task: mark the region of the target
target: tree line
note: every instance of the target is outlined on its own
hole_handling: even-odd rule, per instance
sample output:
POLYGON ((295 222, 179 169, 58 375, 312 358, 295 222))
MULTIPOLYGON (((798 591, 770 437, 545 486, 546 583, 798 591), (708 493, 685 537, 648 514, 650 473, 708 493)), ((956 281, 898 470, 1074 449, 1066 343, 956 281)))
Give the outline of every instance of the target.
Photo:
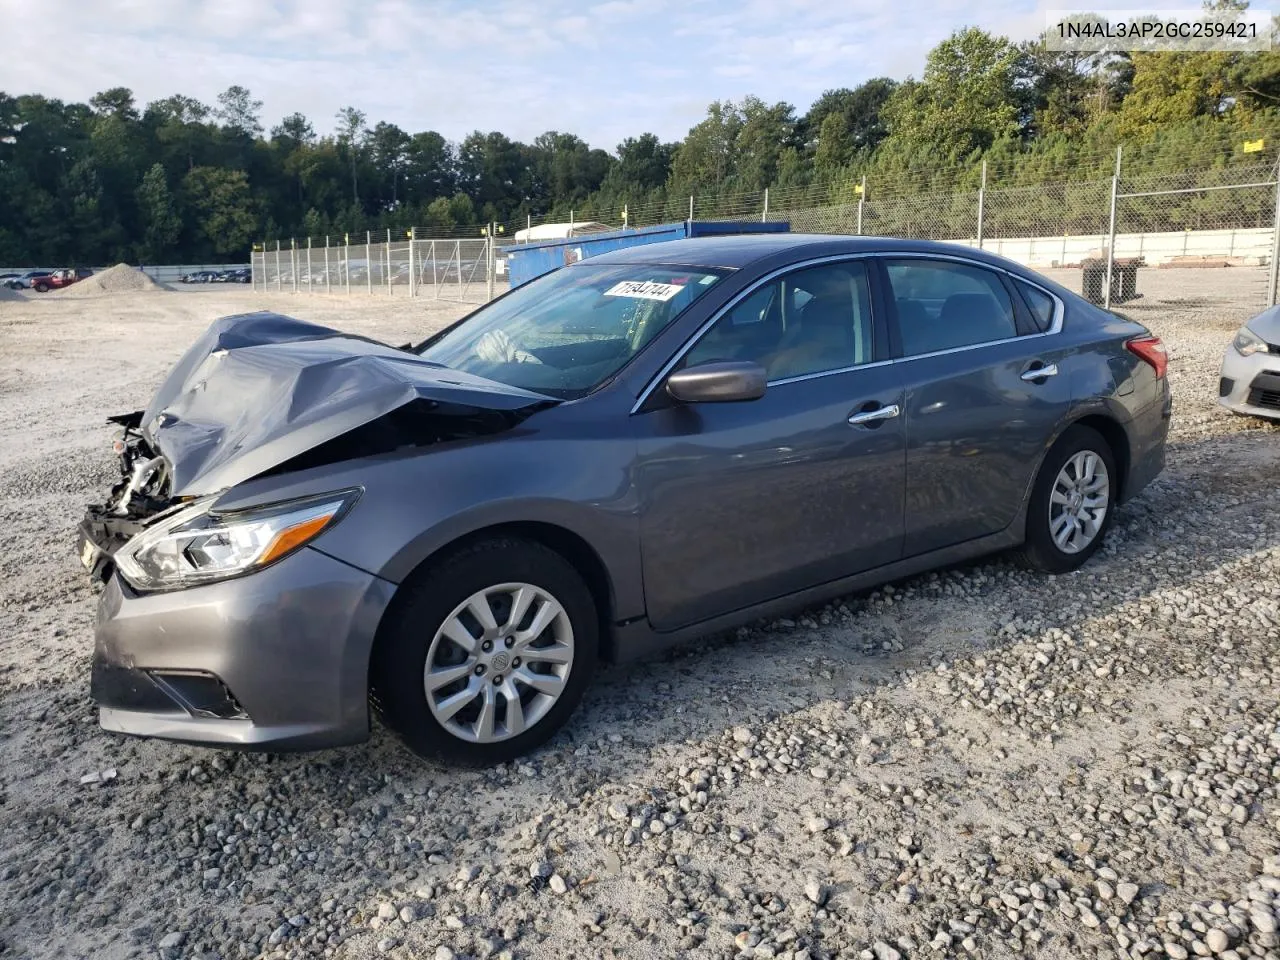
POLYGON ((931 193, 973 188, 983 159, 992 182, 1021 187, 1105 175, 1116 144, 1126 144, 1127 170, 1157 172, 1220 167, 1238 161, 1245 144, 1263 140, 1268 157, 1280 132, 1280 53, 1053 52, 1042 39, 1019 44, 975 27, 958 30, 929 52, 920 78, 874 78, 851 88, 831 88, 801 114, 794 105, 752 97, 711 103, 704 118, 676 143, 646 132, 627 138, 609 153, 568 132, 549 131, 526 143, 479 130, 454 143, 435 131, 410 133, 347 106, 337 113, 334 133, 323 135, 299 112, 264 131, 259 101, 245 87, 231 86, 212 106, 179 94, 140 106, 128 88, 112 88, 76 104, 34 94, 0 95, 0 264, 64 264, 244 260, 254 241, 417 228, 420 236, 470 232, 483 222, 522 226, 526 217, 596 219, 620 224, 622 207, 682 216, 691 193, 705 198, 767 189, 822 204, 849 200, 850 185, 865 176, 880 189, 931 193))

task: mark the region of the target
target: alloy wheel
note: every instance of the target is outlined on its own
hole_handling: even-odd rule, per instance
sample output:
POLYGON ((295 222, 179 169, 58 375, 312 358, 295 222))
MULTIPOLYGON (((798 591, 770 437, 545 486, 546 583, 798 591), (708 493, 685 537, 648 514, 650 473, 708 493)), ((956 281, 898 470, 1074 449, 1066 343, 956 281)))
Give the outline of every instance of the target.
POLYGON ((476 743, 495 743, 521 734, 541 721, 563 693, 573 664, 574 636, 570 619, 561 603, 546 590, 527 583, 501 583, 476 592, 456 607, 437 630, 428 651, 424 673, 424 687, 429 710, 444 729, 461 740, 476 743))
POLYGON ((1063 466, 1056 477, 1049 500, 1049 529, 1054 543, 1063 553, 1074 554, 1085 549, 1096 539, 1102 528, 1109 508, 1110 482, 1106 464, 1098 454, 1090 450, 1081 450, 1071 456, 1063 466))

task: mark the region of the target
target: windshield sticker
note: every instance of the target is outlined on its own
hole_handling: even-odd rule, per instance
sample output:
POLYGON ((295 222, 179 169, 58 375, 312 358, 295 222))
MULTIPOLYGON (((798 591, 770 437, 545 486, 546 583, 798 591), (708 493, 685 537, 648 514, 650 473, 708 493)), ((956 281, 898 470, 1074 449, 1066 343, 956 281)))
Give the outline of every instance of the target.
POLYGON ((669 301, 677 295, 684 289, 683 285, 670 284, 648 281, 622 281, 603 293, 607 296, 625 297, 663 301, 669 301))

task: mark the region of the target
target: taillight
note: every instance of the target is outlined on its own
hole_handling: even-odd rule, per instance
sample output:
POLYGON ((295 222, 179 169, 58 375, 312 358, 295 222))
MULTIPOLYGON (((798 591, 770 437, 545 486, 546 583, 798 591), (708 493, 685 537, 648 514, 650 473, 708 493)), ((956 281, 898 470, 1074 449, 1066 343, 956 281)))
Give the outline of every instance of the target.
POLYGON ((1153 336, 1147 336, 1128 340, 1125 345, 1131 352, 1150 365, 1154 369, 1157 379, 1165 378, 1168 362, 1167 351, 1160 338, 1153 336))

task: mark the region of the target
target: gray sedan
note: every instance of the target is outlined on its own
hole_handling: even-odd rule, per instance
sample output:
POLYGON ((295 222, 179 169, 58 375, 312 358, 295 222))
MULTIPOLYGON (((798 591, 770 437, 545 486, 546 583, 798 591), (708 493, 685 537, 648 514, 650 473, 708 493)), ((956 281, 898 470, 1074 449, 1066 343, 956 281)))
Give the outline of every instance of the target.
POLYGON ((644 656, 699 635, 995 551, 1015 549, 1030 567, 1057 574, 1077 569, 1099 548, 1116 508, 1161 472, 1171 407, 1164 348, 1144 327, 1098 308, 1023 267, 979 251, 937 243, 795 235, 755 235, 658 243, 598 256, 524 284, 419 345, 392 346, 269 313, 221 319, 184 356, 144 411, 118 416, 122 480, 81 524, 80 558, 103 583, 91 688, 107 730, 222 746, 269 749, 330 747, 367 738, 372 707, 419 754, 468 764, 505 761, 545 741, 571 714, 600 660, 644 656))

